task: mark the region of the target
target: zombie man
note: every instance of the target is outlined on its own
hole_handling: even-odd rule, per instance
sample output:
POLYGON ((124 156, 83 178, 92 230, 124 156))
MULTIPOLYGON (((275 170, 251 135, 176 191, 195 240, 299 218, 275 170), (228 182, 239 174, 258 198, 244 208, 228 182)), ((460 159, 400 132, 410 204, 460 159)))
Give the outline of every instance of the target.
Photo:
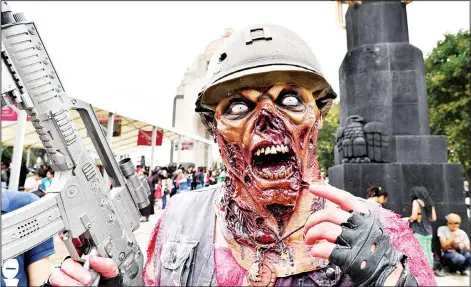
MULTIPOLYGON (((157 225, 150 241, 144 273, 146 285, 163 286, 372 286, 394 286, 435 285, 434 277, 425 257, 407 224, 395 214, 375 204, 363 201, 346 192, 323 183, 316 156, 317 133, 336 95, 322 75, 318 62, 306 43, 291 31, 273 25, 252 26, 234 33, 218 50, 210 63, 207 74, 207 82, 196 103, 196 110, 217 142, 227 171, 225 183, 204 190, 175 196, 157 225)), ((72 285, 91 282, 91 275, 77 263, 68 260, 50 278, 51 285, 72 285)), ((109 279, 118 275, 118 270, 109 259, 91 257, 90 266, 109 279)))

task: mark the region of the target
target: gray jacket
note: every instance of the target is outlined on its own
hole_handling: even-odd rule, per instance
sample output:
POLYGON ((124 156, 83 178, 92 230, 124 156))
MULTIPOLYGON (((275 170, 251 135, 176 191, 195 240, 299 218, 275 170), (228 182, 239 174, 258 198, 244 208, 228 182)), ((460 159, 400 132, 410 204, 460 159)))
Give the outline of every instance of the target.
MULTIPOLYGON (((153 265, 155 269, 156 285, 161 286, 217 286, 214 262, 214 232, 216 217, 213 206, 218 194, 224 191, 224 186, 220 184, 198 191, 175 195, 172 199, 166 214, 162 219, 156 242, 155 254, 153 265)), ((276 286, 339 286, 351 285, 349 277, 341 272, 337 266, 330 265, 325 268, 309 273, 298 274, 287 278, 277 278, 276 286)))

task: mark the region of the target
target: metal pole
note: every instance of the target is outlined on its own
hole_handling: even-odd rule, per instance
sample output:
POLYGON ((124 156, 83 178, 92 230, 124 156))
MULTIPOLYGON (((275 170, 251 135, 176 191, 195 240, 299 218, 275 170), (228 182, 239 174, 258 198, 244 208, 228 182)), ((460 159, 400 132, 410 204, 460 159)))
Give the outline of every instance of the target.
POLYGON ((22 162, 22 158, 24 146, 24 140, 26 129, 27 115, 24 110, 19 110, 18 114, 16 134, 15 142, 13 150, 13 154, 11 168, 11 172, 9 182, 9 190, 14 191, 18 191, 19 187, 19 180, 22 162))
POLYGON ((179 134, 178 143, 177 160, 177 169, 180 165, 181 157, 182 139, 182 136, 180 135, 179 134))
POLYGON ((157 127, 155 126, 153 126, 152 133, 151 154, 151 157, 150 170, 153 170, 155 165, 154 163, 155 161, 155 155, 154 157, 155 150, 155 146, 157 138, 157 127))
POLYGON ((31 149, 32 148, 28 148, 27 151, 26 166, 29 167, 30 165, 31 149))

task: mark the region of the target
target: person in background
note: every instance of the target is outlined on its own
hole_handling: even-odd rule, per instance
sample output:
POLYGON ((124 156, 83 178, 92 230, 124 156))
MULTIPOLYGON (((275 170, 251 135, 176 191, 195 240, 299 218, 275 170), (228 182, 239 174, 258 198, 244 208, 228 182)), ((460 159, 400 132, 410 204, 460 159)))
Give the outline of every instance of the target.
POLYGON ((194 167, 190 167, 189 171, 188 171, 191 182, 190 181, 191 186, 191 190, 195 190, 197 185, 197 179, 196 177, 197 173, 197 169, 194 167))
POLYGON ((368 196, 367 200, 375 202, 383 206, 386 204, 388 197, 388 193, 381 187, 376 185, 372 185, 368 190, 368 196))
POLYGON ((24 186, 24 191, 28 192, 32 192, 38 190, 39 186, 39 184, 37 178, 37 172, 35 169, 31 169, 29 173, 28 172, 28 176, 25 181, 24 186))
POLYGON ((437 234, 439 238, 442 251, 443 251, 444 265, 448 266, 450 273, 459 272, 463 275, 466 275, 465 271, 471 265, 470 244, 468 235, 460 228, 461 220, 461 216, 451 213, 446 216, 447 226, 442 226, 438 228, 437 234))
POLYGON ((157 179, 157 183, 155 185, 155 190, 153 190, 154 202, 157 203, 163 198, 162 180, 160 177, 157 179))
POLYGON ((167 204, 167 196, 170 195, 173 187, 173 182, 171 178, 170 179, 168 174, 166 174, 163 176, 162 183, 162 209, 164 210, 167 204))
POLYGON ((178 177, 181 177, 182 175, 182 169, 179 168, 174 171, 171 171, 169 178, 170 177, 172 181, 172 188, 170 194, 170 198, 177 194, 178 189, 178 185, 177 180, 178 182, 178 177))
POLYGON ((204 181, 204 177, 203 168, 201 167, 197 169, 199 170, 198 171, 195 176, 196 178, 196 189, 200 189, 203 188, 204 181))
POLYGON ((225 181, 225 168, 223 167, 222 166, 221 171, 218 177, 218 182, 220 182, 220 183, 225 181))
POLYGON ((37 182, 38 186, 39 186, 37 190, 31 192, 33 193, 40 198, 44 196, 46 193, 45 188, 46 190, 46 183, 45 185, 47 178, 47 172, 43 169, 41 168, 37 170, 36 177, 37 182))
POLYGON ((211 173, 210 180, 210 185, 215 185, 217 182, 217 174, 215 170, 211 173))
POLYGON ((422 186, 417 186, 412 188, 411 192, 412 204, 412 213, 409 218, 410 226, 421 247, 428 259, 429 264, 433 269, 433 258, 432 245, 433 231, 431 222, 435 222, 437 218, 433 200, 431 198, 426 188, 422 186))
MULTIPOLYGON (((140 211, 142 218, 139 220, 142 222, 148 222, 149 220, 149 216, 153 214, 154 214, 154 196, 153 192, 150 192, 148 196, 149 202, 150 202, 148 206, 144 208, 140 209, 140 211)), ((148 184, 151 189, 149 190, 153 191, 152 186, 154 186, 150 180, 148 171, 144 170, 141 170, 142 174, 142 175, 146 180, 148 184)))
POLYGON ((48 169, 46 173, 46 178, 43 178, 41 182, 40 188, 42 189, 44 193, 46 193, 50 186, 54 177, 54 170, 50 169, 48 169))
POLYGON ((1 182, 5 182, 6 184, 7 187, 9 183, 10 174, 9 163, 8 161, 2 160, 1 165, 1 182))
MULTIPOLYGON (((52 262, 50 261, 49 257, 55 253, 53 238, 51 238, 46 241, 18 256, 5 261, 2 267, 1 282, 1 286, 39 286, 48 279, 50 273, 52 272, 53 268, 52 262)), ((1 212, 2 216, 8 213, 23 207, 39 199, 38 197, 32 193, 27 192, 9 191, 2 191, 2 205, 1 212)))
POLYGON ((180 174, 177 178, 178 190, 178 192, 184 192, 190 190, 191 183, 191 179, 190 179, 187 171, 185 171, 181 173, 180 174))
POLYGON ((20 186, 16 187, 19 191, 23 191, 24 189, 24 184, 26 180, 27 174, 28 176, 29 171, 28 167, 26 165, 26 161, 23 160, 20 169, 19 181, 19 185, 20 186))

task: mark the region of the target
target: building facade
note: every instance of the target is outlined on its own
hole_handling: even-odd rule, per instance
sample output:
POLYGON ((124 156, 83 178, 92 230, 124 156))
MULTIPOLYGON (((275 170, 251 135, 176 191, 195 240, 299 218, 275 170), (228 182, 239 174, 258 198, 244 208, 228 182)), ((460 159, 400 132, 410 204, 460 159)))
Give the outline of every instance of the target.
MULTIPOLYGON (((202 54, 197 55, 191 67, 188 68, 183 77, 181 85, 177 89, 177 93, 175 97, 173 121, 175 128, 183 132, 196 135, 207 139, 211 139, 211 137, 201 122, 198 115, 194 110, 197 97, 204 85, 205 77, 209 62, 218 47, 233 33, 233 29, 225 29, 224 33, 218 39, 211 42, 202 54)), ((210 147, 206 144, 195 142, 192 144, 188 142, 182 142, 182 149, 180 152, 180 163, 193 163, 197 166, 212 166, 216 163, 221 161, 217 145, 210 147)), ((178 143, 174 142, 171 153, 171 161, 177 162, 177 149, 178 143)))

